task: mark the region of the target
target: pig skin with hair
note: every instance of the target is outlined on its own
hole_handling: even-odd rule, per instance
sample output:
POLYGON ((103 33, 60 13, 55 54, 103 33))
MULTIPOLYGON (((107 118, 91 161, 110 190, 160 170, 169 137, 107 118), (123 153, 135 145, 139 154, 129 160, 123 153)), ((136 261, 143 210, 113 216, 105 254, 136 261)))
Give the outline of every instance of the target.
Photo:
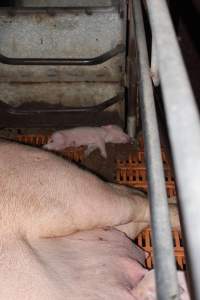
MULTIPOLYGON (((155 283, 153 271, 148 271, 143 267, 145 259, 145 253, 128 239, 124 234, 117 230, 113 229, 94 229, 89 231, 82 231, 65 237, 44 239, 39 238, 35 239, 12 238, 7 240, 1 240, 3 253, 3 261, 1 262, 0 275, 1 284, 0 295, 0 299, 13 300, 87 300, 99 300, 103 299, 108 300, 156 300, 155 283)), ((180 300, 189 300, 189 298, 183 272, 178 272, 180 290, 181 294, 180 300)))
POLYGON ((147 271, 142 267, 145 257, 144 252, 136 246, 122 233, 116 230, 95 229, 90 231, 84 231, 65 237, 46 239, 25 239, 21 238, 4 241, 3 246, 3 261, 1 262, 0 275, 1 284, 0 295, 0 299, 5 300, 103 300, 133 300, 132 292, 134 288, 144 276, 147 271))
MULTIPOLYGON (((109 226, 118 228, 122 226, 124 232, 131 238, 135 238, 134 224, 141 225, 140 231, 150 224, 150 216, 148 202, 146 198, 132 193, 132 189, 128 188, 109 185, 90 173, 79 168, 74 164, 54 155, 54 154, 31 147, 0 140, 0 179, 1 189, 0 210, 1 214, 0 225, 0 232, 9 232, 17 235, 43 237, 55 237, 68 235, 79 230, 87 230, 99 227, 109 226)), ((179 222, 177 209, 175 205, 170 205, 170 214, 173 227, 180 227, 179 222)))
POLYGON ((0 181, 1 187, 0 210, 1 214, 0 223, 0 234, 6 232, 17 235, 22 235, 26 237, 56 237, 65 236, 80 230, 86 230, 98 227, 125 225, 133 221, 137 222, 149 222, 149 212, 147 199, 140 196, 131 196, 124 194, 120 194, 119 190, 115 189, 88 172, 79 168, 74 164, 63 159, 51 153, 32 147, 5 141, 0 141, 0 181))
POLYGON ((92 152, 96 149, 99 149, 102 157, 107 158, 107 154, 105 144, 108 143, 131 143, 131 138, 126 134, 125 134, 121 128, 115 125, 107 125, 99 127, 79 127, 66 130, 63 130, 53 133, 49 140, 47 144, 43 146, 45 149, 50 150, 61 151, 68 147, 72 147, 87 146, 87 148, 85 151, 85 155, 86 157, 92 152))
MULTIPOLYGON (((99 228, 116 227, 132 238, 134 238, 138 231, 149 225, 150 221, 148 202, 146 198, 135 194, 129 189, 110 186, 93 175, 62 159, 48 152, 31 147, 0 140, 0 184, 1 188, 0 205, 0 280, 1 284, 0 293, 0 299, 13 300, 62 300, 66 299, 75 300, 93 300, 104 299, 129 300, 133 299, 132 292, 137 280, 144 271, 145 270, 133 271, 137 261, 141 261, 140 255, 136 254, 136 249, 124 235, 116 230, 94 229, 99 228), (86 231, 77 233, 80 229, 86 231)), ((177 221, 176 208, 172 207, 172 223, 179 226, 177 221)))

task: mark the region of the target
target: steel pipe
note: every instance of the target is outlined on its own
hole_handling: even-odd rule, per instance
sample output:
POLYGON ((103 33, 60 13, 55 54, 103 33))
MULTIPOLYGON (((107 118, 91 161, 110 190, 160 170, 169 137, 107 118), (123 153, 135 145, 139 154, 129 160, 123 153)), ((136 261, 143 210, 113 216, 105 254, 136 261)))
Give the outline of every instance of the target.
POLYGON ((175 170, 176 181, 179 194, 179 204, 181 213, 185 246, 186 250, 187 266, 189 274, 192 295, 192 299, 200 299, 200 263, 199 259, 200 247, 200 119, 197 107, 189 81, 172 23, 167 5, 164 0, 155 0, 151 1, 146 1, 153 35, 155 39, 156 51, 164 103, 165 111, 175 170))
POLYGON ((16 6, 16 7, 29 8, 39 8, 43 7, 54 8, 65 8, 63 9, 70 8, 97 8, 118 6, 120 4, 120 0, 75 0, 77 1, 69 0, 55 0, 36 0, 32 1, 28 0, 15 0, 16 6))
POLYGON ((30 109, 18 108, 8 108, 6 107, 5 111, 10 114, 15 115, 28 115, 45 113, 46 114, 58 113, 62 114, 67 113, 89 113, 93 112, 94 113, 102 111, 111 106, 122 101, 123 101, 123 94, 119 94, 99 104, 93 106, 75 107, 68 107, 64 106, 60 108, 53 108, 55 107, 47 108, 30 109))
POLYGON ((0 63, 11 65, 62 65, 79 66, 83 66, 96 65, 101 64, 121 53, 124 52, 125 48, 124 45, 117 45, 116 47, 99 56, 92 58, 11 58, 0 54, 0 63))
POLYGON ((155 42, 154 37, 152 37, 151 55, 151 76, 154 86, 158 87, 160 82, 159 77, 159 72, 158 67, 157 56, 155 42))
POLYGON ((140 0, 133 0, 133 11, 135 22, 138 52, 140 79, 140 104, 142 116, 142 122, 144 134, 145 148, 145 154, 147 163, 148 181, 148 188, 150 201, 151 219, 154 253, 154 260, 156 280, 157 298, 160 300, 172 300, 179 299, 179 293, 177 283, 177 275, 173 247, 172 236, 169 218, 168 203, 166 191, 163 166, 162 161, 159 134, 154 99, 152 83, 150 77, 150 72, 145 34, 142 14, 140 0))

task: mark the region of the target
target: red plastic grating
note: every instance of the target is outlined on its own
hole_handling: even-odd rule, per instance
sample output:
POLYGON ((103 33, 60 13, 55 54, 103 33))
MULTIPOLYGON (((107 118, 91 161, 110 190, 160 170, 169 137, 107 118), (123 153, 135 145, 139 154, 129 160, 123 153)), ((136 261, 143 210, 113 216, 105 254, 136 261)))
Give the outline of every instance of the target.
MULTIPOLYGON (((20 142, 30 145, 33 145, 42 146, 48 142, 48 140, 49 136, 40 134, 41 135, 18 135, 16 139, 19 143, 20 142)), ((68 158, 66 159, 72 160, 77 162, 81 162, 83 160, 84 152, 84 147, 75 148, 71 147, 70 147, 61 152, 59 152, 62 156, 68 158)))
MULTIPOLYGON (((119 184, 122 184, 134 187, 142 190, 147 191, 147 174, 145 164, 144 154, 144 150, 140 149, 138 152, 130 155, 127 161, 117 161, 117 168, 116 179, 119 184)), ((162 150, 162 155, 165 175, 166 185, 168 197, 172 197, 176 195, 174 178, 169 164, 166 157, 164 150, 162 150)))

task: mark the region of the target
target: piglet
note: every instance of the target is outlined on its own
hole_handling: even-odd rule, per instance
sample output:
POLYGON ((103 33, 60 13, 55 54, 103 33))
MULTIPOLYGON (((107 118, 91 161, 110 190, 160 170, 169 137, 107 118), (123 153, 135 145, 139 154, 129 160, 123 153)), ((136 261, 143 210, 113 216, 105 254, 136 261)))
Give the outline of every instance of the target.
POLYGON ((115 125, 105 125, 107 126, 95 127, 79 127, 66 130, 58 131, 53 133, 47 144, 42 147, 45 149, 59 151, 61 151, 68 147, 72 147, 87 146, 87 148, 85 151, 85 156, 87 156, 96 149, 99 149, 102 156, 106 159, 107 157, 106 149, 105 144, 108 143, 131 143, 131 138, 126 134, 125 134, 121 128, 115 125))

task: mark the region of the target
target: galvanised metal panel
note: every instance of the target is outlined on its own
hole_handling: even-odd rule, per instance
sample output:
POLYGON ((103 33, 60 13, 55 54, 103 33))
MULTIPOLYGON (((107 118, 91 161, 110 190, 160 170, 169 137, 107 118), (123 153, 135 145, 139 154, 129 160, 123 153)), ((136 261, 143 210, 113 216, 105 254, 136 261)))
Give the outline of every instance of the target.
MULTIPOLYGON (((13 15, 10 10, 2 9, 0 12, 0 53, 6 56, 14 58, 86 58, 98 56, 112 49, 121 44, 125 45, 126 29, 126 1, 122 1, 124 8, 123 19, 120 14, 117 7, 98 9, 92 9, 89 14, 86 10, 81 9, 77 10, 58 10, 55 14, 49 13, 44 10, 37 12, 32 11, 14 10, 13 15)), ((72 104, 77 106, 81 105, 96 104, 103 102, 111 97, 116 95, 123 87, 125 60, 125 53, 121 53, 104 63, 94 66, 16 66, 0 64, 0 101, 9 104, 16 106, 26 102, 42 102, 54 104, 61 103, 68 106, 72 104)))

